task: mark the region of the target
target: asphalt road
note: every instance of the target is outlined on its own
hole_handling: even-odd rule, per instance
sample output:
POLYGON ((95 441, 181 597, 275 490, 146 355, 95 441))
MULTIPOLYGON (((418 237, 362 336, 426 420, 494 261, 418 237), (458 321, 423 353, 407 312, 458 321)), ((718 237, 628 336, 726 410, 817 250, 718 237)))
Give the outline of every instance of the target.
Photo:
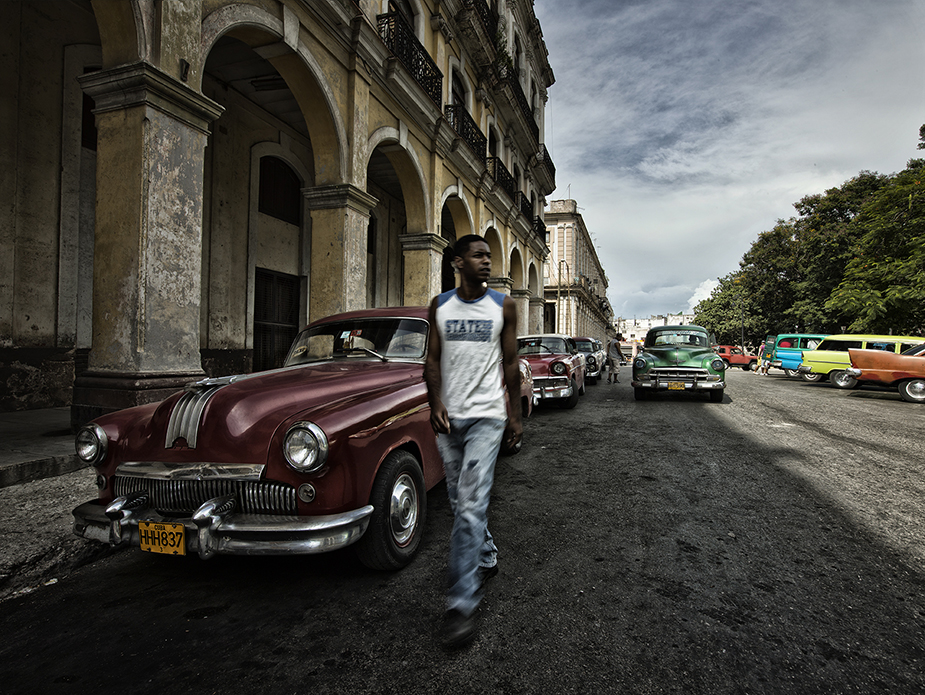
POLYGON ((439 646, 437 628, 442 609, 446 546, 451 520, 443 485, 431 492, 423 551, 409 567, 393 575, 366 571, 348 553, 302 558, 167 558, 128 551, 102 558, 34 591, 0 602, 0 689, 8 693, 49 693, 125 689, 133 692, 374 693, 925 693, 925 552, 922 536, 925 461, 921 444, 925 410, 883 390, 838 391, 828 386, 733 370, 722 405, 694 395, 634 402, 625 367, 622 384, 592 386, 574 411, 540 408, 526 424, 523 453, 499 461, 490 522, 500 549, 500 574, 490 582, 475 643, 452 653, 439 646))

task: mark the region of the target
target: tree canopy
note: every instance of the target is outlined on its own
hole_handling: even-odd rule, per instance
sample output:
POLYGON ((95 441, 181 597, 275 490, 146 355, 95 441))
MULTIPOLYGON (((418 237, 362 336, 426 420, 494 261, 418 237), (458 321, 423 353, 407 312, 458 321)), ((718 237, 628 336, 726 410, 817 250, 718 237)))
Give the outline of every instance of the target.
MULTIPOLYGON (((762 232, 744 255, 737 270, 720 279, 711 296, 695 306, 695 321, 713 331, 720 343, 748 343, 758 344, 765 335, 784 331, 822 333, 856 332, 925 335, 925 159, 912 159, 903 171, 887 176, 865 170, 836 188, 806 196, 793 205, 798 215, 778 221, 771 230, 762 232)), ((925 149, 925 125, 922 126, 918 148, 925 149)))

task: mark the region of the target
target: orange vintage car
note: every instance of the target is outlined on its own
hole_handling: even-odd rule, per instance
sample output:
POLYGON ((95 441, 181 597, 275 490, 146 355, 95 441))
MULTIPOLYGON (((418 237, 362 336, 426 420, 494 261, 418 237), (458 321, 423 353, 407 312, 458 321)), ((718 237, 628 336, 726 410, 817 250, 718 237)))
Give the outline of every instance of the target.
POLYGON ((925 343, 913 347, 900 354, 880 350, 862 349, 848 349, 851 367, 845 371, 860 382, 866 382, 889 386, 896 385, 903 400, 914 403, 925 403, 925 343))

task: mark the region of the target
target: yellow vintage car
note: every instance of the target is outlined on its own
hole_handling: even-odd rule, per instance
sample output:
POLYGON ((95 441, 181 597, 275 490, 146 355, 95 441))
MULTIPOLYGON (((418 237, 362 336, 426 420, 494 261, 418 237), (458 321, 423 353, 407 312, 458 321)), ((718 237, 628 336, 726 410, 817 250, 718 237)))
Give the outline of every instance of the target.
POLYGON ((798 369, 801 378, 807 381, 816 381, 827 380, 837 388, 850 389, 858 385, 857 379, 846 371, 851 365, 848 349, 880 350, 895 353, 901 353, 917 345, 925 343, 925 337, 907 336, 852 334, 829 335, 813 350, 803 351, 801 364, 798 369))

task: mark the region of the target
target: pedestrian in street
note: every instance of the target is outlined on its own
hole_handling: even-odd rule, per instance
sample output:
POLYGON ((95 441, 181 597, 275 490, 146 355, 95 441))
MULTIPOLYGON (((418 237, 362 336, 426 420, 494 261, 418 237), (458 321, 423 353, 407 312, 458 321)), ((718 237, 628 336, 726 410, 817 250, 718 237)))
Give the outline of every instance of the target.
POLYGON ((618 383, 618 379, 619 365, 626 360, 622 352, 621 345, 623 338, 622 334, 618 333, 614 338, 609 341, 607 357, 608 373, 608 383, 618 383))
POLYGON ((431 327, 425 370, 431 413, 430 418, 445 469, 448 495, 454 519, 449 548, 447 607, 443 624, 443 641, 448 647, 460 646, 470 641, 476 633, 476 610, 484 594, 485 582, 497 573, 497 548, 488 529, 487 516, 495 464, 503 437, 511 447, 517 444, 523 435, 516 333, 517 315, 514 299, 485 286, 491 274, 491 252, 483 237, 468 234, 456 241, 454 264, 460 275, 459 287, 433 298, 429 313, 431 327), (505 406, 505 386, 510 395, 508 412, 505 406))

